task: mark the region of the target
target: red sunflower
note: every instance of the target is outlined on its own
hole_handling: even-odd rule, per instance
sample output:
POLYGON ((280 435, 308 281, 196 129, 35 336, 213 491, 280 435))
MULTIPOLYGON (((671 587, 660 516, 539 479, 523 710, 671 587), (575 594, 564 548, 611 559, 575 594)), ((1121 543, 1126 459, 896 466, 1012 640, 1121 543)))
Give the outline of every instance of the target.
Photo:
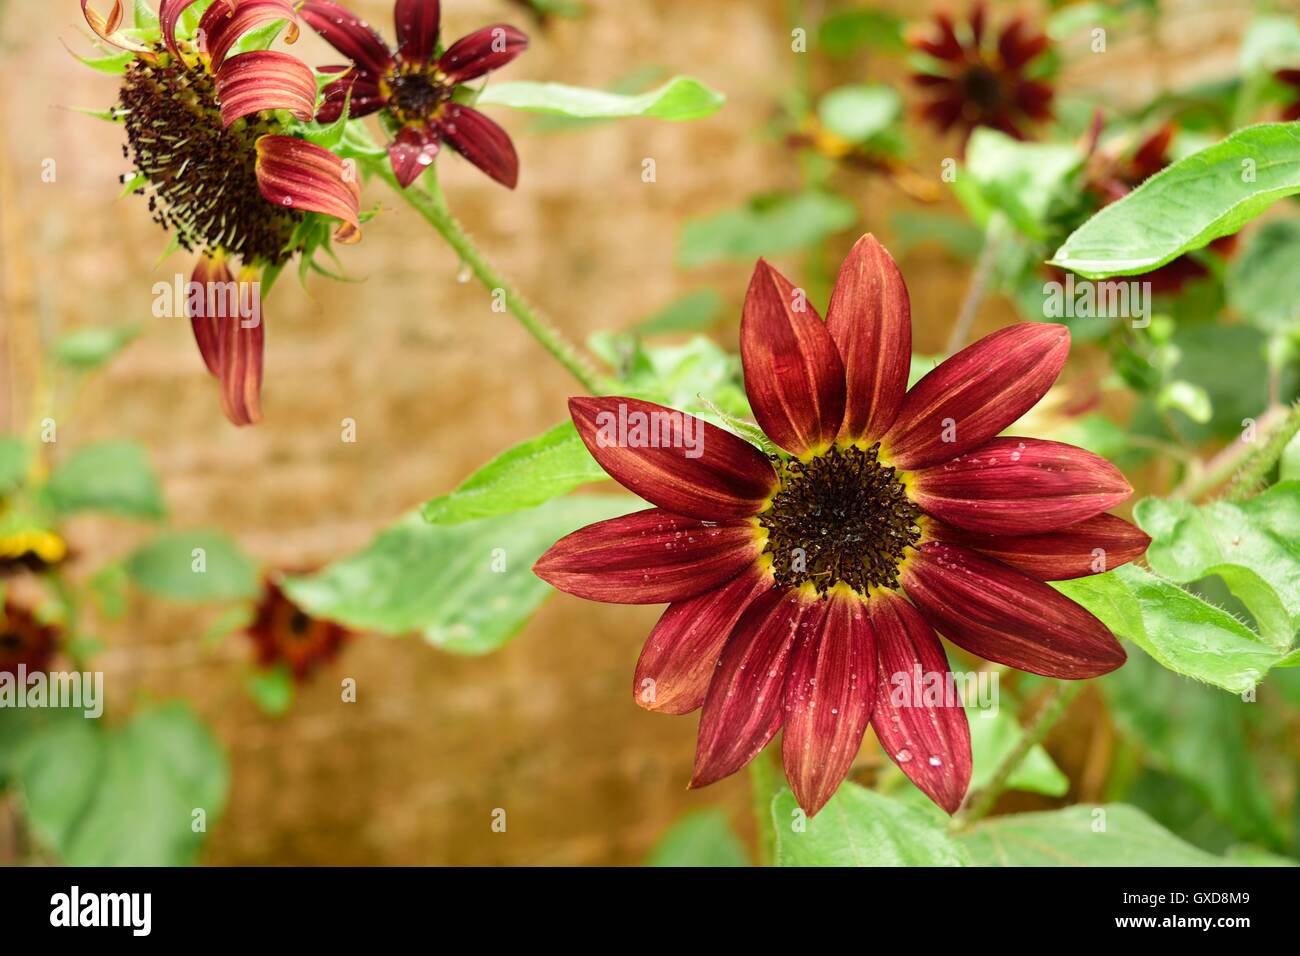
POLYGON ((785 772, 799 803, 810 815, 821 809, 847 774, 869 723, 902 771, 947 812, 957 810, 972 773, 969 730, 960 701, 897 700, 898 675, 949 673, 937 631, 974 655, 1061 680, 1096 677, 1122 665, 1126 652, 1098 619, 1045 583, 1117 566, 1142 554, 1148 540, 1140 530, 1103 512, 1127 499, 1132 489, 1112 464, 1082 449, 1052 441, 997 436, 1040 400, 1063 368, 1070 335, 1060 324, 1024 323, 996 332, 951 357, 906 391, 911 342, 909 298, 903 279, 888 252, 869 234, 859 241, 842 267, 824 323, 786 279, 760 259, 749 288, 741 326, 742 365, 755 420, 785 455, 770 456, 728 431, 652 403, 624 397, 573 398, 571 416, 592 455, 612 477, 657 507, 583 528, 558 542, 536 563, 535 573, 559 589, 593 601, 670 605, 647 640, 634 675, 634 697, 646 709, 681 715, 702 707, 692 786, 704 786, 739 770, 782 728, 785 772))
POLYGON ((1054 92, 1050 85, 1032 75, 1036 61, 1050 49, 1049 37, 1028 26, 1024 18, 1011 19, 992 42, 986 42, 986 5, 977 2, 965 27, 957 27, 949 15, 937 12, 933 20, 934 33, 912 37, 911 45, 929 58, 926 67, 913 75, 913 81, 931 96, 921 111, 941 132, 959 128, 964 143, 976 126, 992 127, 1018 139, 1024 139, 1024 122, 1050 120, 1054 92))
POLYGON ((348 629, 334 622, 313 618, 294 603, 273 580, 265 581, 263 596, 256 609, 254 619, 247 632, 254 644, 258 664, 264 668, 285 665, 299 682, 305 680, 320 667, 337 657, 343 645, 352 635, 348 629))
POLYGON ((117 113, 128 134, 124 153, 133 163, 139 193, 148 195, 150 211, 180 247, 199 254, 185 308, 206 366, 220 381, 222 407, 231 422, 242 426, 259 421, 264 339, 259 280, 302 250, 302 229, 307 213, 319 213, 342 220, 334 238, 347 242, 359 238, 359 187, 335 154, 286 132, 281 110, 301 120, 311 120, 318 90, 312 69, 288 53, 266 50, 230 54, 247 31, 274 21, 288 21, 290 42, 298 34, 291 0, 215 0, 202 16, 194 43, 176 37, 182 14, 197 0, 162 0, 159 11, 161 42, 146 46, 119 30, 124 17, 122 0, 115 0, 107 19, 81 0, 87 22, 103 40, 137 54, 124 73, 117 113), (239 259, 238 282, 228 262, 239 259))
POLYGON ((0 673, 17 674, 20 664, 29 673, 48 670, 57 648, 59 631, 55 626, 42 624, 26 609, 10 601, 5 601, 0 616, 0 673))
POLYGON ((444 141, 495 181, 514 189, 518 176, 518 158, 507 133, 485 115, 455 99, 459 87, 509 63, 528 46, 527 36, 514 27, 501 24, 485 27, 456 41, 444 51, 439 50, 440 0, 396 0, 394 11, 398 47, 396 52, 363 20, 331 0, 306 0, 300 11, 302 18, 352 62, 350 66, 325 67, 322 71, 345 74, 326 88, 317 119, 325 123, 338 118, 350 93, 349 116, 354 118, 378 112, 393 136, 388 148, 392 169, 403 187, 408 185, 433 163, 444 141))

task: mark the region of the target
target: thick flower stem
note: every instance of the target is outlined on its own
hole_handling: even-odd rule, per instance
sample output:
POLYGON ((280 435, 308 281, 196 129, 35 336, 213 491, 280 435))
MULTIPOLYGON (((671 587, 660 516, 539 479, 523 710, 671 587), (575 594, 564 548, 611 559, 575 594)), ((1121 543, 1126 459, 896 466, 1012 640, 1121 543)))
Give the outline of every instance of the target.
POLYGON ((1300 430, 1300 405, 1289 409, 1280 406, 1269 409, 1256 422, 1256 434, 1265 438, 1262 444, 1239 439, 1219 453, 1204 466, 1189 476, 1172 493, 1172 497, 1196 501, 1233 478, 1226 496, 1231 500, 1239 500, 1250 495, 1279 459, 1287 444, 1300 430))
POLYGON ((1253 495, 1266 478, 1269 472, 1279 460, 1288 445, 1300 431, 1300 403, 1290 409, 1281 423, 1270 435, 1256 453, 1247 458, 1223 497, 1229 501, 1241 501, 1253 495))
POLYGON ((1084 685, 1082 681, 1059 682, 1043 704, 1029 726, 1024 729, 1016 745, 997 766, 988 784, 971 797, 965 809, 952 819, 953 830, 965 829, 984 817, 992 810, 998 798, 1006 788, 1012 774, 1034 746, 1043 740, 1082 690, 1084 685))
POLYGON ((430 169, 422 177, 427 187, 417 183, 403 189, 385 160, 368 164, 370 170, 382 178, 444 238, 482 285, 492 293, 502 295, 508 309, 529 334, 578 380, 593 396, 611 392, 609 385, 575 345, 566 340, 556 328, 535 310, 493 266, 479 250, 448 208, 436 178, 436 170, 430 169))

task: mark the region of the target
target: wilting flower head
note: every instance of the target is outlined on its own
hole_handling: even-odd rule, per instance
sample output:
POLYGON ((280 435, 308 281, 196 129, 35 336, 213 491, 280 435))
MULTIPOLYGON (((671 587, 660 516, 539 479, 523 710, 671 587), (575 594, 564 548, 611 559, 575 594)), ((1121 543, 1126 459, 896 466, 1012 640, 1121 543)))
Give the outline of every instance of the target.
POLYGON ((1069 331, 1059 324, 1023 323, 1000 330, 952 356, 907 390, 911 337, 909 298, 901 274, 885 249, 868 234, 843 263, 825 322, 786 279, 760 259, 749 288, 741 326, 742 364, 755 420, 785 455, 768 455, 730 432, 652 403, 624 397, 571 398, 571 417, 592 455, 612 477, 657 507, 583 528, 558 542, 536 563, 535 573, 559 589, 588 599, 618 603, 671 603, 645 644, 634 676, 634 698, 645 708, 680 715, 702 707, 692 786, 705 786, 742 768, 782 728, 785 773, 803 809, 819 811, 848 772, 869 722, 900 769, 937 803, 952 813, 963 799, 971 774, 970 730, 960 701, 894 695, 916 669, 947 682, 948 662, 935 631, 973 654, 1026 671, 1063 679, 1092 678, 1121 666, 1126 652, 1098 619, 1044 582, 1093 574, 1140 556, 1149 540, 1138 529, 1103 512, 1129 497, 1131 487, 1110 463, 1082 449, 1052 441, 997 436, 1040 400, 1060 372, 1069 348, 1069 331))
MULTIPOLYGON (((1111 152, 1096 147, 1101 131, 1099 117, 1089 135, 1092 141, 1087 168, 1087 189, 1102 207, 1120 199, 1171 163, 1169 149, 1177 128, 1173 123, 1165 123, 1129 151, 1111 152)), ((1152 292, 1175 294, 1190 281, 1204 277, 1210 273, 1205 265, 1188 255, 1183 255, 1140 277, 1142 281, 1151 283, 1152 292)), ((1206 248, 1221 256, 1228 257, 1236 250, 1237 236, 1233 234, 1215 239, 1206 248)))
POLYGON ((325 88, 325 98, 317 117, 322 122, 332 122, 340 115, 349 96, 349 116, 354 118, 378 112, 393 135, 388 149, 393 171, 403 186, 409 185, 434 161, 444 141, 494 180, 514 189, 518 176, 518 159, 508 135, 497 124, 456 98, 457 88, 509 63, 527 47, 527 37, 514 27, 498 24, 475 31, 439 52, 440 0, 395 0, 394 15, 398 45, 396 52, 364 21, 331 0, 306 0, 300 10, 302 18, 351 61, 351 66, 324 67, 323 72, 341 72, 343 76, 325 88))
POLYGON ((359 187, 335 154, 291 134, 279 110, 306 122, 314 115, 317 91, 313 70, 292 55, 267 49, 230 54, 244 34, 271 21, 288 21, 290 42, 298 34, 291 0, 216 0, 205 10, 193 41, 182 41, 177 34, 182 15, 197 0, 162 0, 159 11, 161 36, 149 45, 120 30, 124 14, 121 0, 114 0, 107 19, 81 0, 86 20, 101 39, 137 54, 124 73, 116 115, 125 125, 128 142, 124 149, 157 223, 174 233, 174 243, 198 254, 187 309, 205 364, 220 379, 223 410, 236 425, 259 421, 264 333, 258 278, 303 250, 310 213, 320 213, 343 221, 334 235, 340 242, 359 239, 359 187), (240 262, 237 283, 230 267, 231 258, 240 262))
POLYGON ((57 649, 59 631, 57 627, 40 623, 29 610, 11 601, 5 601, 0 612, 0 673, 16 674, 20 665, 24 666, 27 672, 46 671, 57 649))
POLYGON ((258 664, 263 667, 286 666, 297 680, 302 681, 317 669, 335 658, 351 633, 344 627, 334 622, 313 618, 295 604, 273 580, 267 580, 253 620, 247 631, 255 646, 258 664))
POLYGON ((922 112, 942 133, 954 128, 961 130, 963 144, 975 127, 991 127, 1018 139, 1024 138, 1023 124, 1028 120, 1050 119, 1053 87, 1032 75, 1037 60, 1049 49, 1049 37, 1028 26, 1023 18, 1012 18, 995 38, 985 36, 986 6, 977 2, 966 25, 958 27, 946 13, 935 14, 932 33, 912 37, 911 45, 929 58, 925 67, 913 75, 913 81, 931 95, 922 112))

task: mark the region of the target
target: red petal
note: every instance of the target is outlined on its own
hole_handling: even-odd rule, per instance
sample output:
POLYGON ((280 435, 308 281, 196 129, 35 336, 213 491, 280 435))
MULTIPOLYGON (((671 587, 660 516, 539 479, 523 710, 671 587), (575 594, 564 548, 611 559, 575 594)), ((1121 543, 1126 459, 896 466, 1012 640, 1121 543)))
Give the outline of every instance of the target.
POLYGON ((882 441, 891 464, 906 470, 930 467, 979 446, 1009 426, 1041 399, 1061 371, 1069 350, 1070 334, 1064 325, 1031 322, 1014 325, 987 336, 953 355, 921 379, 907 394, 894 425, 882 441))
POLYGON ((965 51, 955 32, 953 22, 947 14, 941 12, 934 15, 934 23, 938 31, 937 40, 922 35, 912 40, 913 46, 938 59, 957 61, 965 59, 965 51))
POLYGON ((310 68, 292 55, 276 51, 252 51, 237 55, 224 62, 215 77, 217 96, 224 126, 228 127, 241 117, 263 110, 286 109, 300 120, 310 120, 314 114, 317 90, 315 78, 310 68))
POLYGON ((221 320, 229 317, 229 308, 224 309, 218 308, 218 303, 229 304, 225 294, 234 280, 223 254, 218 252, 211 255, 204 255, 199 258, 192 273, 191 282, 199 288, 201 294, 196 297, 194 288, 186 299, 186 309, 200 353, 209 372, 215 376, 219 376, 219 325, 221 320), (216 294, 219 290, 222 296, 218 299, 216 294))
POLYGON ((1049 45, 1049 37, 1040 33, 1031 33, 1022 36, 1025 26, 1023 19, 1017 18, 1009 23, 1004 29, 998 39, 999 52, 1005 65, 1013 70, 1017 70, 1034 59, 1046 50, 1049 45))
POLYGON ((1052 115, 1051 104, 1054 97, 1053 87, 1045 83, 1037 81, 1026 81, 1018 85, 1015 94, 1015 103, 1025 113, 1032 118, 1042 120, 1050 119, 1052 115))
POLYGON ((615 396, 569 399, 569 409, 577 430, 597 463, 620 484, 658 506, 672 512, 708 520, 748 517, 760 512, 776 487, 776 476, 768 460, 758 449, 736 436, 695 417, 642 400, 615 396))
POLYGON ((636 702, 645 709, 679 715, 688 713, 702 706, 725 644, 741 616, 755 599, 771 590, 772 578, 754 566, 725 585, 685 601, 674 603, 666 610, 646 641, 636 668, 633 690, 636 702))
POLYGON ((631 604, 653 604, 684 600, 721 586, 757 560, 762 546, 754 523, 741 518, 720 523, 682 516, 658 509, 652 509, 602 521, 567 535, 549 549, 534 565, 534 573, 558 589, 589 600, 631 604))
POLYGON ((913 473, 908 484, 908 494, 923 511, 965 530, 998 535, 1032 535, 1058 530, 1096 515, 1126 500, 1133 490, 1118 469, 1106 459, 1070 444, 1029 438, 1004 437, 991 440, 968 453, 937 466, 913 473))
POLYGON ((460 39, 444 52, 439 61, 439 67, 449 78, 458 83, 468 82, 506 65, 526 49, 528 45, 528 36, 510 25, 496 24, 476 31, 460 39))
MULTIPOLYGON (((178 61, 183 61, 176 36, 176 29, 182 15, 197 0, 161 0, 159 7, 159 15, 161 35, 166 47, 178 61)), ((213 6, 223 6, 228 10, 233 11, 236 0, 214 0, 213 6)))
POLYGON ((965 107, 964 98, 958 93, 951 93, 927 103, 921 109, 922 116, 931 121, 940 131, 945 132, 952 128, 961 118, 965 107))
POLYGON ((306 0, 298 11, 302 19, 306 22, 341 53, 366 71, 376 76, 385 74, 394 60, 383 39, 360 18, 331 0, 306 0))
POLYGON ((975 4, 971 12, 969 21, 974 45, 978 47, 982 42, 987 10, 983 1, 975 4))
POLYGON ((374 76, 351 66, 328 66, 319 68, 322 73, 346 73, 339 79, 326 85, 322 91, 322 99, 316 114, 317 123, 329 124, 338 120, 346 101, 350 118, 364 117, 380 109, 387 103, 387 99, 380 91, 379 82, 374 76))
POLYGON ((798 803, 811 818, 825 805, 849 772, 871 717, 876 690, 876 646, 865 603, 856 595, 836 592, 824 602, 826 612, 801 631, 792 652, 784 689, 784 718, 782 753, 786 775, 798 803))
POLYGON ((232 315, 224 316, 219 320, 218 335, 218 376, 220 380, 222 408, 229 420, 237 426, 257 424, 261 419, 260 396, 263 374, 264 324, 259 294, 252 286, 249 277, 250 270, 246 268, 241 275, 239 285, 240 302, 256 302, 256 316, 232 315))
POLYGON ((269 202, 337 217, 343 222, 333 236, 340 242, 353 242, 360 238, 358 214, 360 195, 359 187, 341 159, 331 152, 312 143, 292 137, 266 135, 257 140, 257 155, 256 172, 261 193, 269 202))
POLYGON ((1062 679, 1084 679, 1107 673, 1122 665, 1127 656, 1120 644, 1097 618, 1049 586, 1014 569, 961 547, 928 541, 903 565, 902 581, 905 591, 932 626, 954 643, 979 656, 1029 672, 1062 679))
POLYGON ((425 64, 430 60, 435 51, 439 34, 440 16, 440 0, 395 0, 394 17, 400 54, 404 62, 410 64, 425 64))
POLYGON ((395 175, 403 188, 407 187, 426 169, 433 163, 441 147, 441 142, 438 126, 422 127, 404 126, 388 147, 390 162, 395 175))
POLYGON ((898 267, 886 249, 870 233, 859 240, 843 264, 829 303, 826 325, 844 365, 847 388, 845 412, 838 436, 843 440, 876 440, 890 428, 903 402, 910 367, 911 345, 911 323, 909 295, 898 267))
POLYGON ((883 592, 873 595, 869 606, 877 643, 879 684, 871 723, 884 750, 916 786, 951 815, 960 806, 971 780, 972 760, 968 721, 960 699, 950 691, 948 659, 937 637, 911 604, 894 594, 883 592))
POLYGON ((122 0, 112 0, 112 6, 107 17, 103 16, 89 6, 91 0, 81 0, 81 8, 87 23, 100 39, 122 49, 134 52, 146 52, 148 48, 131 40, 119 31, 125 16, 122 0))
POLYGON ((220 68, 228 52, 244 34, 260 24, 272 21, 284 20, 289 22, 289 30, 285 37, 285 42, 294 43, 298 36, 298 26, 292 5, 286 0, 240 0, 232 10, 223 2, 215 2, 201 17, 199 32, 203 47, 210 59, 210 68, 214 73, 220 68))
POLYGON ((755 268, 744 304, 741 327, 741 347, 745 384, 758 425, 780 446, 798 457, 824 448, 835 440, 845 415, 845 371, 832 337, 806 296, 762 258, 755 268))
POLYGON ((788 659, 798 630, 817 634, 827 603, 803 598, 796 592, 773 590, 755 599, 727 641, 704 703, 700 721, 694 770, 690 787, 704 787, 740 769, 758 754, 780 727, 782 720, 783 686, 786 678, 788 659))
POLYGON ((976 550, 1003 563, 1044 581, 1065 580, 1102 573, 1134 560, 1146 552, 1150 538, 1138 528, 1115 516, 1102 514, 1047 534, 1016 536, 987 535, 966 531, 932 520, 924 522, 928 535, 936 540, 976 550))
POLYGON ((518 178, 518 158, 508 134, 496 123, 477 110, 452 103, 439 121, 442 136, 450 146, 494 180, 512 189, 516 186, 518 178))

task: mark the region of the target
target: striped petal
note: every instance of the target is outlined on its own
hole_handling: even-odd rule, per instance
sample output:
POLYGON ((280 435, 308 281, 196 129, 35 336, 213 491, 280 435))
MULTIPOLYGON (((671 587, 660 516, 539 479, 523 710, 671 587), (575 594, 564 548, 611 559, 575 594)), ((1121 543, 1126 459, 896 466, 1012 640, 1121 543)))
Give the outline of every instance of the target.
POLYGON ((534 565, 534 572, 557 589, 589 600, 630 604, 653 604, 683 600, 721 586, 756 561, 762 549, 754 523, 741 518, 719 523, 686 517, 658 509, 651 509, 602 521, 573 532, 552 546, 534 565))
POLYGON ((425 64, 432 58, 437 46, 440 22, 440 0, 395 0, 394 15, 399 52, 404 62, 410 64, 425 64))
POLYGON ((1106 572, 1138 558, 1146 551, 1151 538, 1137 527, 1116 516, 1101 514, 1059 530, 1044 534, 1018 536, 990 535, 966 531, 932 520, 924 520, 927 535, 936 540, 974 550, 1043 581, 1065 580, 1106 572))
POLYGON ((846 384, 846 404, 839 439, 875 441, 892 426, 906 393, 911 353, 911 318, 909 296, 900 271, 887 250, 870 233, 861 238, 844 261, 829 303, 826 326, 843 362, 846 384))
MULTIPOLYGON (((239 282, 240 302, 256 302, 256 315, 225 315, 218 319, 218 371, 222 407, 228 419, 237 426, 253 425, 261 421, 260 393, 263 375, 264 325, 259 293, 254 285, 257 275, 255 270, 245 267, 241 272, 239 282)), ((252 312, 249 308, 240 312, 252 312)))
POLYGON ((494 180, 512 189, 517 185, 519 168, 518 159, 514 146, 507 133, 496 123, 480 112, 470 107, 453 103, 449 105, 445 113, 438 121, 441 135, 451 147, 494 180))
POLYGON ((387 148, 393 171, 402 187, 407 187, 426 169, 433 163, 441 147, 440 130, 435 124, 424 127, 404 126, 387 148))
POLYGON ((1129 498, 1133 490, 1119 470, 1107 460, 1073 445, 1030 438, 996 437, 968 453, 937 466, 913 473, 908 484, 908 494, 925 512, 961 529, 995 535, 1034 535, 1058 530, 1099 514, 1129 498))
MULTIPOLYGON (((176 35, 176 30, 182 15, 197 0, 161 0, 158 11, 162 38, 169 52, 179 61, 183 61, 176 35)), ((213 0, 212 7, 223 7, 229 11, 233 11, 237 0, 213 0)))
POLYGON ((216 90, 224 127, 228 127, 242 117, 264 110, 287 110, 300 120, 310 120, 314 113, 317 90, 315 78, 310 68, 290 54, 270 50, 241 53, 226 60, 216 75, 216 90))
POLYGON ((785 712, 782 735, 782 757, 787 778, 800 807, 811 817, 822 808, 848 774, 871 717, 876 691, 876 640, 868 620, 867 606, 858 596, 837 591, 824 601, 825 612, 800 631, 793 649, 783 692, 785 712))
POLYGON ((393 63, 393 57, 385 42, 366 22, 332 0, 306 0, 299 9, 300 17, 341 53, 365 71, 377 76, 383 75, 393 63))
POLYGON ((340 242, 355 242, 361 237, 358 215, 361 190, 341 159, 331 152, 312 143, 292 137, 267 135, 258 139, 256 171, 261 193, 269 201, 276 204, 329 215, 342 220, 333 237, 340 242))
POLYGON ((387 99, 381 92, 378 79, 372 75, 351 66, 327 66, 319 68, 319 72, 343 74, 339 79, 327 84, 321 92, 321 101, 316 114, 317 123, 328 124, 338 121, 346 102, 350 118, 359 118, 375 112, 387 104, 387 99))
POLYGON ((214 72, 219 70, 229 52, 244 34, 255 27, 271 21, 288 21, 288 31, 285 35, 285 42, 292 43, 298 39, 299 29, 293 8, 289 0, 240 0, 232 10, 224 2, 216 2, 205 12, 200 22, 200 32, 203 48, 210 58, 210 69, 214 72))
POLYGON ((769 592, 773 585, 770 576, 754 565, 724 585, 687 600, 674 603, 666 610, 644 644, 635 672, 633 689, 636 702, 644 709, 678 715, 690 713, 703 705, 725 644, 742 615, 757 598, 769 592))
POLYGON ((741 346, 745 385, 758 425, 780 446, 798 457, 823 449, 835 440, 845 415, 845 370, 830 332, 804 294, 762 258, 758 260, 742 311, 741 346))
POLYGON ((233 278, 223 253, 219 251, 213 254, 201 256, 195 265, 191 278, 191 293, 186 299, 186 308, 200 353, 209 372, 215 376, 219 376, 219 332, 220 320, 230 316, 221 314, 223 310, 215 306, 218 302, 227 303, 225 292, 232 287, 233 278), (219 301, 214 294, 219 288, 222 294, 219 301), (196 288, 200 294, 195 295, 196 288))
POLYGON ((1069 350, 1070 336, 1066 326, 1044 323, 1021 323, 991 334, 953 355, 921 379, 907 394, 894 424, 882 441, 891 464, 906 470, 928 468, 979 446, 1009 426, 1040 400, 1059 374, 1069 350))
POLYGON ((772 590, 755 599, 735 627, 723 650, 718 668, 710 684, 701 714, 691 788, 703 787, 738 771, 757 755, 781 726, 783 711, 783 693, 790 653, 798 634, 817 633, 826 608, 825 602, 806 599, 796 592, 772 590))
POLYGON ((905 591, 929 623, 952 642, 981 657, 1025 671, 1061 679, 1084 679, 1106 674, 1123 664, 1127 656, 1117 640, 1096 617, 1046 584, 1012 568, 958 546, 928 540, 905 563, 901 577, 905 591))
POLYGON ((877 640, 879 684, 871 724, 884 750, 914 784, 951 815, 958 809, 967 791, 972 773, 972 756, 968 720, 962 703, 953 692, 947 656, 934 632, 912 605, 894 593, 880 592, 870 600, 870 621, 877 640))
POLYGON ((107 16, 101 14, 90 6, 91 0, 81 0, 81 8, 86 22, 100 39, 118 48, 135 52, 146 52, 148 48, 132 40, 120 31, 125 15, 122 0, 113 0, 107 16))
POLYGON ((518 29, 504 24, 496 24, 476 31, 460 39, 444 52, 439 61, 439 69, 456 83, 465 83, 482 76, 509 63, 528 47, 528 37, 518 29))
POLYGON ((696 417, 639 399, 607 396, 569 399, 569 409, 578 432, 597 463, 616 481, 655 505, 675 513, 708 520, 748 517, 760 512, 776 487, 776 475, 767 459, 758 449, 736 436, 696 417))

